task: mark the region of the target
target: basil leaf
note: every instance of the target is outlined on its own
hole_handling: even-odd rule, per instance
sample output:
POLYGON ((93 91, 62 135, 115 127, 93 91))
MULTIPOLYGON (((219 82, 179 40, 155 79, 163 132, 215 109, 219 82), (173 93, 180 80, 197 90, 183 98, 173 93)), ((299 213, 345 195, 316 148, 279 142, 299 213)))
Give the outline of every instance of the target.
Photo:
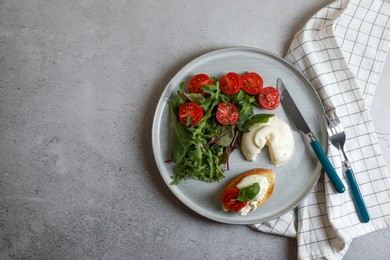
POLYGON ((248 129, 254 125, 261 123, 266 123, 268 122, 270 118, 274 116, 273 114, 257 114, 252 116, 244 122, 244 127, 248 129))
POLYGON ((251 200, 255 198, 256 196, 260 191, 260 187, 258 183, 257 182, 249 186, 239 190, 238 198, 237 200, 241 202, 246 202, 251 200))

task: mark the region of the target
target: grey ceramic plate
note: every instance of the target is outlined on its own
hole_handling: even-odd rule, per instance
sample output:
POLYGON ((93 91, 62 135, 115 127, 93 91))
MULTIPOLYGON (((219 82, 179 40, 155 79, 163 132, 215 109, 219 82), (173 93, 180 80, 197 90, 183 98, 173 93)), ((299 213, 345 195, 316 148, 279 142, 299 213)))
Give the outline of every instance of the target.
MULTIPOLYGON (((317 95, 305 77, 286 61, 271 53, 258 49, 242 47, 217 50, 203 55, 195 59, 180 70, 170 81, 163 92, 156 109, 152 132, 152 142, 155 159, 162 177, 175 196, 194 211, 208 218, 219 222, 235 224, 250 224, 263 222, 277 217, 289 211, 305 198, 318 179, 321 173, 321 166, 315 157, 304 137, 297 132, 288 119, 281 105, 272 112, 287 122, 293 130, 295 141, 295 151, 291 160, 284 166, 276 168, 270 163, 268 150, 263 150, 255 162, 249 162, 245 160, 238 148, 230 157, 230 170, 225 172, 225 178, 218 183, 209 183, 193 180, 182 181, 176 186, 170 185, 174 164, 164 162, 170 158, 172 132, 168 101, 173 93, 175 95, 181 82, 188 82, 193 75, 203 73, 219 77, 232 71, 240 74, 249 71, 258 72, 263 78, 265 86, 275 86, 277 77, 281 77, 304 117, 322 146, 326 151, 327 145, 327 135, 322 117, 323 109, 317 95), (238 216, 237 214, 224 212, 221 207, 221 192, 228 182, 241 173, 247 170, 260 167, 273 169, 276 176, 274 192, 266 204, 246 216, 238 216)), ((270 111, 256 109, 254 113, 269 113, 270 111)))

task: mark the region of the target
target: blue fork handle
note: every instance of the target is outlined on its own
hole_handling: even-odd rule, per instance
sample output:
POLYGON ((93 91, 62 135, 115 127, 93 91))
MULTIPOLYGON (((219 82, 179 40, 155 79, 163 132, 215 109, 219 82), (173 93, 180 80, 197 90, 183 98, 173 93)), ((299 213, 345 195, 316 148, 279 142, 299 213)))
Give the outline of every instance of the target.
POLYGON ((322 165, 324 169, 335 188, 338 193, 342 193, 345 191, 345 187, 336 172, 322 148, 317 140, 314 136, 310 136, 309 139, 310 144, 316 155, 318 159, 322 165))
POLYGON ((370 218, 362 196, 360 191, 354 174, 352 170, 353 169, 347 169, 346 168, 345 173, 348 179, 354 199, 358 214, 359 218, 361 222, 365 223, 369 222, 370 218))

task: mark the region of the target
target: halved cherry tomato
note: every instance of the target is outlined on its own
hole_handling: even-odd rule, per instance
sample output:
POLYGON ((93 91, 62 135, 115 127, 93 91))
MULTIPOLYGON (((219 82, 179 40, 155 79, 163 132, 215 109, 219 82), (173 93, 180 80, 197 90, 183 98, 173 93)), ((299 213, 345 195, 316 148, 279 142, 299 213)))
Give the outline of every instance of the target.
POLYGON ((247 73, 242 76, 243 84, 242 88, 245 93, 252 95, 254 95, 259 94, 263 86, 263 81, 262 77, 258 74, 254 72, 251 72, 247 73))
POLYGON ((212 78, 211 80, 208 75, 204 74, 197 74, 191 78, 189 85, 189 92, 192 93, 203 94, 201 95, 205 96, 208 94, 202 91, 202 87, 209 84, 213 84, 212 78))
POLYGON ((238 211, 243 208, 247 205, 247 202, 243 202, 237 201, 238 195, 240 190, 238 189, 240 188, 234 188, 224 192, 222 196, 222 201, 225 207, 229 210, 234 211, 238 211))
POLYGON ((269 110, 273 110, 277 108, 280 102, 280 97, 279 93, 277 89, 273 87, 267 87, 262 89, 258 96, 258 101, 261 106, 262 107, 269 110))
POLYGON ((228 95, 232 95, 237 94, 240 90, 243 84, 241 77, 237 74, 237 73, 231 72, 227 74, 220 79, 220 89, 224 94, 228 95))
POLYGON ((179 108, 179 113, 178 111, 180 122, 182 125, 190 127, 195 125, 198 124, 203 117, 203 110, 197 103, 191 102, 187 102, 182 104, 179 108), (187 120, 189 120, 188 125, 187 124, 187 120))
POLYGON ((227 102, 221 102, 218 106, 216 114, 216 118, 219 123, 223 125, 231 125, 235 123, 238 119, 239 117, 239 113, 237 108, 233 103, 227 102))

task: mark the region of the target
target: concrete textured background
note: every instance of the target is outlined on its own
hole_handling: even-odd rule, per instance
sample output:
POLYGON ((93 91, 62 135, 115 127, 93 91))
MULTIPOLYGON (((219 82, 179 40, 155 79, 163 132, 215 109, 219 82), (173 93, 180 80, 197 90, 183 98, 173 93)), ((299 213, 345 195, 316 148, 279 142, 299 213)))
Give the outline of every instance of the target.
MULTIPOLYGON (((203 218, 186 207, 173 195, 163 181, 154 162, 151 144, 151 129, 154 110, 159 97, 168 81, 179 69, 198 55, 220 48, 234 46, 248 46, 262 48, 280 55, 284 54, 294 34, 311 15, 332 0, 276 1, 178 1, 129 0, 107 1, 83 0, 56 1, 0 0, 0 259, 214 259, 293 259, 297 257, 296 240, 289 238, 255 232, 246 226, 222 224, 203 218)), ((390 118, 382 116, 390 107, 386 98, 390 96, 390 62, 387 62, 371 111, 387 162, 390 166, 390 118)), ((390 230, 386 229, 355 239, 344 259, 389 259, 390 230)))

